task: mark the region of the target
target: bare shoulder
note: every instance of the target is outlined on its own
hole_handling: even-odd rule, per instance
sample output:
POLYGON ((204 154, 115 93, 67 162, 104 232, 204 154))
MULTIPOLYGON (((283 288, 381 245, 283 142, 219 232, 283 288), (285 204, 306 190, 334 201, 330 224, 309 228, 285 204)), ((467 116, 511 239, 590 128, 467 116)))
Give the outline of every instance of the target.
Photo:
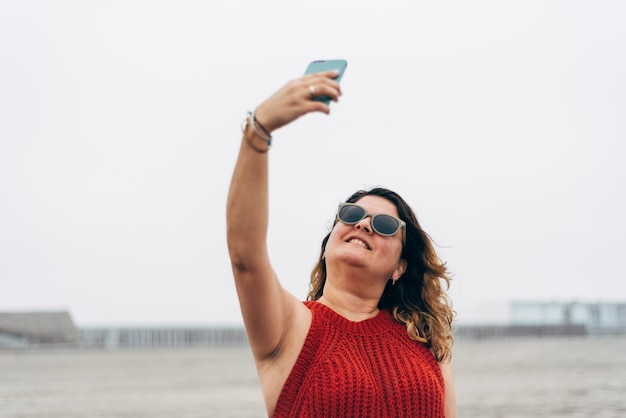
POLYGON ((445 398, 445 414, 446 418, 456 418, 456 399, 455 390, 453 369, 451 360, 447 359, 439 363, 439 364, 444 382, 445 398))
POLYGON ((262 359, 270 362, 283 361, 282 358, 295 348, 299 352, 308 333, 310 327, 312 316, 310 309, 300 300, 291 294, 285 291, 283 295, 284 316, 282 324, 283 332, 279 343, 271 354, 266 359, 262 359))
POLYGON ((261 361, 272 363, 289 363, 294 351, 299 354, 310 328, 312 318, 312 314, 309 308, 301 301, 289 294, 285 303, 286 306, 284 311, 286 316, 284 324, 284 332, 279 344, 271 355, 261 361))
POLYGON ((295 298, 288 302, 289 307, 286 311, 288 316, 288 320, 286 324, 286 331, 280 344, 272 355, 265 358, 256 360, 256 365, 263 393, 266 406, 269 416, 272 416, 277 402, 283 387, 289 375, 295 364, 304 344, 311 325, 312 316, 311 311, 307 308, 305 304, 295 298))

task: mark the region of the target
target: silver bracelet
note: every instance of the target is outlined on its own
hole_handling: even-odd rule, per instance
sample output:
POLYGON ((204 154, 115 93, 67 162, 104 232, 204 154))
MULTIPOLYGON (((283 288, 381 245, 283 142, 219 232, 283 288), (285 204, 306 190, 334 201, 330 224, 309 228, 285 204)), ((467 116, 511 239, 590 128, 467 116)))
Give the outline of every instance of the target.
MULTIPOLYGON (((267 153, 271 147, 271 142, 272 140, 271 135, 260 132, 257 127, 258 122, 252 112, 248 111, 248 116, 242 123, 242 127, 241 127, 244 139, 249 146, 255 151, 259 153, 267 153), (251 126, 255 135, 267 143, 268 147, 265 149, 261 149, 255 146, 250 138, 246 135, 247 127, 251 126)), ((265 131, 266 128, 260 127, 265 131)))

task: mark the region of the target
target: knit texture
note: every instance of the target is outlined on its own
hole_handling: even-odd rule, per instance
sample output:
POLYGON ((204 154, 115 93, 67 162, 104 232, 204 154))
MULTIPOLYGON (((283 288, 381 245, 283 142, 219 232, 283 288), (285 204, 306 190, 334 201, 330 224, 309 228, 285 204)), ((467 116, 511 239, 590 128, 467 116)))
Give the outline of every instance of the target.
POLYGON ((298 417, 444 417, 444 382, 438 363, 428 348, 423 344, 410 339, 404 326, 393 319, 389 312, 381 310, 376 317, 358 322, 348 320, 321 303, 315 302, 304 302, 312 313, 312 323, 303 347, 295 364, 283 387, 275 409, 274 418, 298 417))

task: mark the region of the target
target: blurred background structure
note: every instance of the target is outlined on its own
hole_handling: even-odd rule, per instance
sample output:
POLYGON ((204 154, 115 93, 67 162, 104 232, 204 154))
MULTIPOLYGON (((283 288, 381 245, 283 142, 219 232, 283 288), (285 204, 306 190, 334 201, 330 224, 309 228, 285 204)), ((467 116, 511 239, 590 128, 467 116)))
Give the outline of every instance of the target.
POLYGON ((26 347, 44 345, 70 345, 79 343, 81 339, 81 335, 71 318, 70 313, 61 311, 62 312, 22 312, 0 313, 0 348, 5 347, 26 347))
MULTIPOLYGON (((172 327, 162 326, 140 327, 75 327, 69 312, 30 312, 26 313, 0 313, 0 349, 75 348, 105 348, 109 349, 126 348, 193 347, 243 346, 247 344, 245 330, 240 326, 214 326, 172 327)), ((510 305, 510 322, 505 324, 458 324, 455 328, 456 339, 544 338, 548 337, 626 335, 626 303, 604 303, 517 301, 510 305)))
POLYGON ((513 302, 511 309, 512 324, 519 325, 584 326, 590 334, 623 334, 626 330, 626 303, 607 303, 597 302, 593 303, 573 302, 563 303, 565 302, 513 302))

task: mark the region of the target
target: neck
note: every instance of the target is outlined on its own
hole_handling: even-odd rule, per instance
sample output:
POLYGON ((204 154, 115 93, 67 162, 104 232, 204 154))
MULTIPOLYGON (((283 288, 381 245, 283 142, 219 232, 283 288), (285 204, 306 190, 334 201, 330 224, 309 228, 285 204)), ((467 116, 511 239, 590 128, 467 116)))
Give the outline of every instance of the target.
POLYGON ((324 291, 323 295, 318 301, 336 312, 347 319, 352 321, 357 322, 375 317, 379 311, 378 306, 379 298, 369 298, 361 297, 352 293, 339 289, 331 284, 327 281, 324 287, 324 291))

